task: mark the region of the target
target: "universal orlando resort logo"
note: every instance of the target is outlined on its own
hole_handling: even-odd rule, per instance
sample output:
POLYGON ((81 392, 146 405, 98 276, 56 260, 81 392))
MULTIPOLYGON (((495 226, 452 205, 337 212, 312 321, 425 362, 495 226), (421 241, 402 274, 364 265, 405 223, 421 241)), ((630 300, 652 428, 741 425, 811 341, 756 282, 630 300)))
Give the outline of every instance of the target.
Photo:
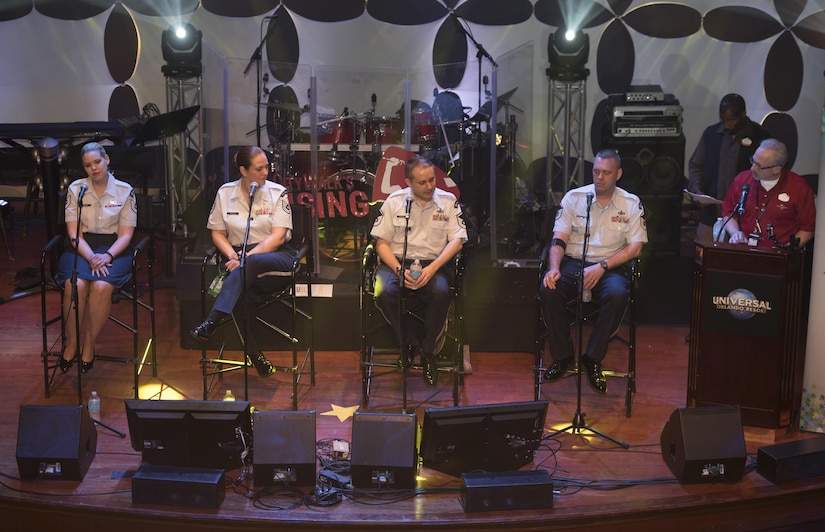
POLYGON ((741 288, 737 288, 732 291, 726 296, 713 296, 712 300, 717 310, 726 311, 734 318, 740 320, 747 320, 758 314, 767 314, 773 310, 769 301, 759 300, 751 291, 741 288))

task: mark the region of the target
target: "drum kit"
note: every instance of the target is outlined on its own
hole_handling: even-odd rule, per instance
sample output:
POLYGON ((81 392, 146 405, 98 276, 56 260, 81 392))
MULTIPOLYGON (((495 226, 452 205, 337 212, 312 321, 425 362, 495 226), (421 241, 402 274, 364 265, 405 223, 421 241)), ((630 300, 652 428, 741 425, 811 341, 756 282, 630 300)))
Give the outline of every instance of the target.
MULTIPOLYGON (((360 260, 361 250, 368 236, 369 210, 375 173, 384 151, 390 145, 403 145, 405 140, 404 119, 406 105, 401 107, 394 116, 383 116, 375 113, 375 94, 372 95, 372 109, 361 113, 350 113, 346 106, 341 114, 318 112, 315 132, 318 148, 317 171, 315 176, 311 169, 310 127, 301 127, 301 115, 309 112, 308 106, 301 107, 287 86, 291 94, 281 94, 273 90, 266 104, 271 178, 287 187, 292 202, 313 205, 319 215, 319 250, 334 261, 353 262, 360 260)), ((467 149, 489 148, 490 143, 488 126, 491 119, 491 102, 485 103, 473 117, 466 115, 470 107, 463 106, 459 96, 452 92, 435 90, 432 106, 422 101, 411 100, 410 133, 411 149, 429 158, 448 174, 467 149)), ((506 101, 514 93, 515 89, 499 97, 499 102, 506 101)))

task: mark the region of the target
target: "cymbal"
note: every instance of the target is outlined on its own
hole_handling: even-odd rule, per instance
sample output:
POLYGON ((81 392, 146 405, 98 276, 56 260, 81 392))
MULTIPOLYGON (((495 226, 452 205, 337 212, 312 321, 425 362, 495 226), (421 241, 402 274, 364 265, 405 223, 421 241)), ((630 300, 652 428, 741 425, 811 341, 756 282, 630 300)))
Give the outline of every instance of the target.
POLYGON ((282 102, 274 101, 276 102, 265 103, 261 103, 261 107, 266 107, 266 108, 282 110, 301 113, 306 111, 297 104, 292 102, 282 102))
MULTIPOLYGON (((484 120, 488 120, 491 118, 492 110, 492 99, 483 104, 472 120, 475 121, 484 120)), ((517 91, 518 87, 513 89, 502 94, 497 97, 497 107, 501 108, 502 104, 506 104, 516 91, 517 91)))

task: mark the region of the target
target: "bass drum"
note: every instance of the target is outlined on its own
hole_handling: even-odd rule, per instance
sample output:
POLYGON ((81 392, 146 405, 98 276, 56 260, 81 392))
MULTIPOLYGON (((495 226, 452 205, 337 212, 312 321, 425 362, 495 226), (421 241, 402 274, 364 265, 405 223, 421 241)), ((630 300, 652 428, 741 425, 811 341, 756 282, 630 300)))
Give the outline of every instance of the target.
POLYGON ((371 227, 370 206, 375 175, 364 168, 350 168, 342 169, 326 178, 319 180, 320 185, 316 199, 318 207, 318 227, 319 249, 322 254, 336 262, 358 262, 368 241, 371 227))

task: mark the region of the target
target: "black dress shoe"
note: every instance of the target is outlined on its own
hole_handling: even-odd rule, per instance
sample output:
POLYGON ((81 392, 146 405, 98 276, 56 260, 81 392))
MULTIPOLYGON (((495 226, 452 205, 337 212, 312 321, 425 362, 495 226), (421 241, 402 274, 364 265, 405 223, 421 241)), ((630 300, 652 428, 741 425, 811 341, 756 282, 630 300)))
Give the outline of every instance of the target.
POLYGON ((431 387, 436 386, 438 379, 438 373, 434 355, 421 354, 422 359, 423 377, 425 384, 431 387))
POLYGON ((597 393, 606 394, 607 388, 606 379, 602 371, 601 362, 594 360, 587 356, 582 356, 581 361, 584 370, 588 381, 590 385, 597 393))
POLYGON ((217 327, 215 323, 207 319, 190 331, 190 335, 195 339, 199 341, 205 342, 209 340, 214 333, 217 327))
POLYGON ((81 367, 81 372, 84 374, 88 373, 93 367, 94 363, 94 358, 90 361, 81 361, 80 365, 81 367))
POLYGON ((65 359, 62 355, 60 356, 59 365, 60 369, 63 374, 67 373, 71 368, 73 364, 74 359, 65 359))
POLYGON ((247 355, 256 369, 257 373, 262 377, 269 377, 275 371, 269 360, 265 357, 263 353, 259 352, 255 355, 247 355))
POLYGON ((543 376, 545 382, 550 382, 558 380, 563 377, 573 362, 573 357, 569 357, 564 359, 554 361, 552 365, 546 370, 543 376))

